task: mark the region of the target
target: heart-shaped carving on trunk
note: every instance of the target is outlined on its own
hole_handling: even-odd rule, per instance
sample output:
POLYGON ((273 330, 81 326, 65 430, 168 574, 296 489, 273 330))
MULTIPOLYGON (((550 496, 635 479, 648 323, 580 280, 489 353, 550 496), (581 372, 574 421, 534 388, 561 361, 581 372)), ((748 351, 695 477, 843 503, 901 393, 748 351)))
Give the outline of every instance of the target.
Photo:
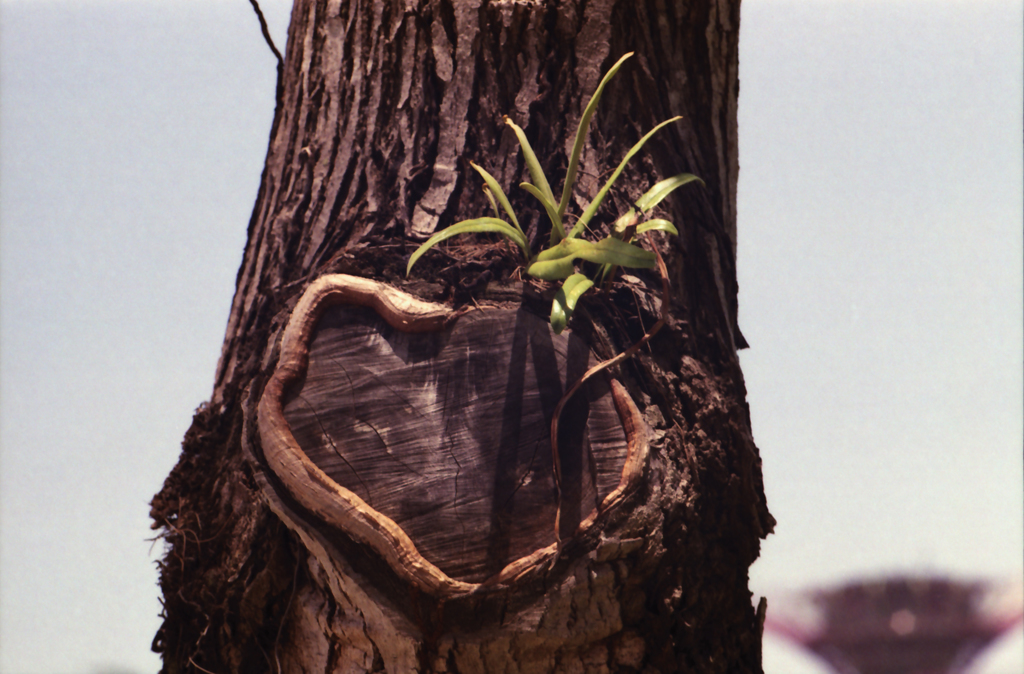
POLYGON ((565 390, 597 362, 588 345, 571 331, 555 336, 545 320, 522 308, 485 308, 457 313, 370 280, 334 274, 320 279, 305 292, 286 329, 279 365, 261 397, 258 420, 264 457, 295 499, 319 519, 372 547, 403 577, 433 594, 462 594, 486 585, 503 584, 554 555, 558 542, 590 526, 596 517, 622 498, 640 476, 647 451, 646 433, 639 413, 620 384, 602 375, 589 379, 561 413, 558 438, 561 490, 555 488, 549 435, 552 415, 565 390))

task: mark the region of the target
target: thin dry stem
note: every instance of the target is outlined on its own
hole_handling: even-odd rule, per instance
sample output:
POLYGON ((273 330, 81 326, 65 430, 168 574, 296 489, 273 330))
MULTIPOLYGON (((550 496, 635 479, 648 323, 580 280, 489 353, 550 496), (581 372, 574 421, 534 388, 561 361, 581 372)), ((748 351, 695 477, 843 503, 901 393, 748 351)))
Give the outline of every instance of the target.
POLYGON ((550 437, 554 477, 559 506, 556 512, 555 532, 556 540, 560 540, 561 488, 561 470, 557 440, 559 419, 564 407, 581 386, 594 375, 633 356, 641 348, 657 333, 666 322, 668 310, 671 300, 671 295, 666 266, 656 245, 651 245, 656 257, 657 267, 662 280, 662 293, 661 314, 659 319, 650 331, 628 349, 614 357, 598 364, 591 368, 564 394, 555 408, 551 424, 550 437))

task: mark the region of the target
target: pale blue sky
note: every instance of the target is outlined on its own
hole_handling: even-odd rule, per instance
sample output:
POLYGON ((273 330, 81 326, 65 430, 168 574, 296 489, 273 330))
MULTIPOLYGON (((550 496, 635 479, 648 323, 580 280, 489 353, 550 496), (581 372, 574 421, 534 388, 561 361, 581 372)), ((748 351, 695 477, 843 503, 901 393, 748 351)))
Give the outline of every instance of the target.
MULTIPOLYGON (((901 2, 744 0, 741 47, 739 242, 740 321, 751 347, 742 356, 770 508, 780 523, 752 572, 752 589, 760 595, 895 571, 1019 580, 1024 572, 1024 383, 1022 100, 1021 0, 908 0, 901 2)), ((2 0, 0 9, 0 674, 156 671, 159 660, 147 649, 160 621, 147 504, 174 463, 194 408, 208 397, 273 114, 274 64, 247 0, 2 0)), ((1024 635, 1017 633, 977 670, 986 674, 1024 672, 1024 635)), ((765 671, 783 674, 824 671, 774 641, 767 646, 765 671)), ((264 1, 279 47, 283 45, 289 3, 264 1)))
MULTIPOLYGON (((744 2, 741 51, 739 236, 740 324, 753 348, 742 353, 755 434, 763 460, 769 506, 780 523, 751 574, 755 593, 894 572, 929 572, 1021 580, 1024 551, 1022 505, 1022 227, 1022 11, 1020 2, 771 2, 744 2)), ((995 671, 1024 672, 1024 637, 1017 635, 1014 659, 995 671)))

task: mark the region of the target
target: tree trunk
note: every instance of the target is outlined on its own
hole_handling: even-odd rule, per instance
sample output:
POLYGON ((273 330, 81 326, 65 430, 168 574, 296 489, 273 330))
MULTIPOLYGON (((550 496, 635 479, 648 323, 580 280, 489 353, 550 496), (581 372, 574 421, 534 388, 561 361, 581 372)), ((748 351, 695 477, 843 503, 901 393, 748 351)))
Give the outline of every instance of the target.
MULTIPOLYGON (((296 0, 275 119, 211 400, 197 411, 179 462, 152 503, 152 516, 167 544, 161 572, 165 620, 154 642, 168 672, 759 672, 764 605, 753 608, 746 574, 774 523, 766 506, 736 349, 746 346, 737 326, 735 256, 739 0, 421 0, 296 0), (545 325, 553 285, 524 278, 519 259, 485 236, 467 237, 424 257, 407 280, 404 267, 416 245, 436 230, 490 212, 471 160, 490 171, 507 192, 533 243, 548 240, 544 211, 516 185, 525 177, 523 157, 503 115, 522 125, 549 178, 564 176, 577 122, 605 70, 628 50, 637 52, 607 87, 585 146, 570 211, 581 212, 628 149, 654 125, 677 114, 685 119, 660 131, 626 170, 612 205, 629 203, 660 178, 686 171, 701 176, 706 186, 680 190, 661 206, 680 236, 649 238, 668 266, 667 323, 636 356, 592 381, 566 406, 554 455, 547 435, 554 405, 584 369, 637 343, 661 313, 662 285, 656 271, 631 271, 626 281, 584 296, 565 334, 555 337, 545 325)), ((614 215, 608 206, 593 227, 607 230, 614 215)))

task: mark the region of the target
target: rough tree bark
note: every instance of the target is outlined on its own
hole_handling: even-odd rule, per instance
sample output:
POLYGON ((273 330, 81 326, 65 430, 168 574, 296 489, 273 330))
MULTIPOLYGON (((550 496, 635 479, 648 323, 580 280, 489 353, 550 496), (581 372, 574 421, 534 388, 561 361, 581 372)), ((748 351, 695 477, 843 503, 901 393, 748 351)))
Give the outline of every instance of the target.
MULTIPOLYGON (((736 349, 746 346, 738 329, 735 276, 739 0, 295 0, 267 157, 211 399, 197 411, 179 462, 152 503, 152 518, 167 543, 161 573, 165 620, 153 643, 168 672, 759 672, 764 603, 754 607, 746 575, 774 521, 767 510, 736 349), (611 372, 610 385, 590 398, 614 393, 618 417, 625 425, 632 407, 646 443, 643 461, 627 491, 584 528, 581 516, 537 544, 549 552, 502 575, 517 555, 485 551, 478 566, 451 564, 440 587, 423 581, 355 530, 347 530, 301 499, 271 464, 261 399, 282 360, 282 334, 304 291, 328 273, 375 279, 450 313, 483 305, 543 314, 545 284, 522 282, 516 259, 499 246, 463 244, 427 256, 406 280, 407 257, 429 233, 488 210, 469 159, 486 167, 505 188, 534 241, 548 237, 542 211, 515 185, 525 176, 522 155, 501 116, 508 115, 525 129, 549 177, 562 177, 581 110, 607 67, 628 50, 637 53, 608 87, 586 144, 574 201, 578 213, 628 148, 655 124, 676 114, 685 118, 661 132, 628 169, 617 200, 634 199, 658 178, 686 171, 702 177, 707 187, 677 192, 663 208, 681 235, 652 239, 667 263, 671 292, 668 323, 643 351, 611 372)), ((585 296, 569 330, 605 359, 634 343, 661 313, 658 274, 642 271, 606 292, 585 296)), ((344 313, 334 321, 342 327, 361 318, 344 313)))

